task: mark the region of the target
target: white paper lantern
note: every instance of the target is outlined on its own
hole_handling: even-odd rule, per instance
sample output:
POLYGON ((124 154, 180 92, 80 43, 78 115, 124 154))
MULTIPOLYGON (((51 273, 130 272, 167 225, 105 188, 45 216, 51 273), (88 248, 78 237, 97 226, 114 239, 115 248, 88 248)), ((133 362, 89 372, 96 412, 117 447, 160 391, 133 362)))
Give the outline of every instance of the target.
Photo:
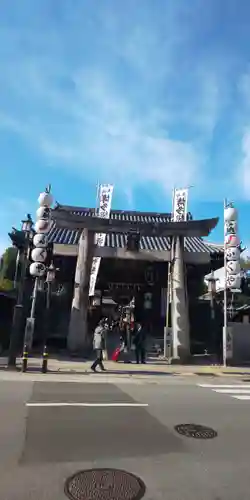
POLYGON ((45 234, 49 232, 52 222, 51 220, 40 219, 36 222, 35 226, 35 230, 38 234, 39 233, 45 234))
POLYGON ((227 247, 237 247, 240 243, 239 238, 235 235, 230 234, 225 237, 225 242, 227 247))
POLYGON ((41 248, 37 247, 32 250, 31 257, 34 262, 45 262, 47 256, 47 252, 45 248, 41 248))
POLYGON ((37 219, 45 219, 47 220, 51 218, 51 209, 47 207, 43 206, 42 206, 38 208, 36 212, 37 219))
POLYGON ((226 280, 227 286, 227 288, 234 289, 240 289, 241 285, 241 279, 242 279, 240 274, 236 275, 228 275, 226 280))
POLYGON ((231 234, 237 234, 238 230, 238 225, 237 221, 225 221, 224 228, 224 234, 225 236, 231 234))
POLYGON ((237 261, 228 261, 226 266, 226 270, 229 276, 230 275, 239 274, 240 272, 240 263, 237 261))
POLYGON ((224 220, 227 221, 234 221, 238 219, 238 214, 237 210, 233 207, 228 207, 224 209, 224 220))
POLYGON ((226 259, 232 261, 236 261, 240 259, 240 251, 238 247, 230 247, 226 249, 226 259))
POLYGON ((44 264, 40 262, 33 262, 30 266, 29 270, 31 275, 37 277, 42 277, 44 274, 46 270, 46 268, 44 264))
POLYGON ((46 248, 48 245, 48 238, 46 234, 42 233, 38 234, 36 234, 33 239, 33 243, 35 247, 44 248, 46 248))
POLYGON ((52 197, 51 193, 43 192, 39 195, 38 202, 40 206, 51 207, 53 203, 53 195, 52 197))

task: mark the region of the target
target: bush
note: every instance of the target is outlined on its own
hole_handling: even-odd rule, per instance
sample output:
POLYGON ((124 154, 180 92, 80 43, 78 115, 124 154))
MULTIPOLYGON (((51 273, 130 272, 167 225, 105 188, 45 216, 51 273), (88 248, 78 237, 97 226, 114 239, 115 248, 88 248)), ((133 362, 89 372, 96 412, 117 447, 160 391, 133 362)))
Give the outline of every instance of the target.
POLYGON ((0 280, 0 290, 1 292, 5 292, 12 291, 14 288, 13 282, 12 281, 8 279, 3 278, 1 279, 0 280))

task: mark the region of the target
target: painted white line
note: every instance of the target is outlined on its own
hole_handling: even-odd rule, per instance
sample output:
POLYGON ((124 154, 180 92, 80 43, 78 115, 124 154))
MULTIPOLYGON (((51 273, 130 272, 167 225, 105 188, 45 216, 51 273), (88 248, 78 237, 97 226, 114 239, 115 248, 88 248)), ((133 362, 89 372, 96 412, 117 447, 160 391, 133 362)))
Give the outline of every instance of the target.
POLYGON ((250 389, 250 384, 238 385, 236 384, 232 385, 228 385, 220 384, 222 385, 210 384, 198 384, 199 387, 215 389, 221 389, 225 388, 226 389, 241 389, 245 388, 246 389, 250 389))
POLYGON ((150 406, 148 404, 138 403, 84 403, 78 403, 56 402, 35 402, 33 403, 26 403, 26 406, 31 407, 146 407, 150 406))
POLYGON ((250 400, 250 395, 237 395, 239 396, 235 395, 232 395, 233 398, 240 400, 250 400))
POLYGON ((212 391, 217 393, 232 394, 250 394, 250 388, 248 389, 243 389, 239 388, 231 389, 225 388, 227 389, 212 389, 212 391))

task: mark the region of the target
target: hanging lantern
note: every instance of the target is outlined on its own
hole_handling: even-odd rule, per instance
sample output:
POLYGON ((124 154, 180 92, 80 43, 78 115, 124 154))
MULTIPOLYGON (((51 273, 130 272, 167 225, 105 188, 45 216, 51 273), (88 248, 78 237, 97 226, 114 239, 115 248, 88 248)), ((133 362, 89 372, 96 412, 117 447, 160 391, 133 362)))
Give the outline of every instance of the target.
POLYGON ((43 219, 50 220, 51 216, 51 209, 45 206, 41 206, 37 209, 36 213, 37 219, 43 219))
POLYGON ((53 203, 53 197, 51 193, 50 192, 50 188, 47 189, 39 195, 38 202, 40 206, 45 207, 51 207, 53 203))
POLYGON ((225 241, 227 247, 237 247, 240 243, 239 239, 236 235, 232 234, 230 234, 226 236, 225 241))
POLYGON ((48 244, 48 238, 46 234, 44 233, 38 233, 34 236, 33 241, 33 243, 35 247, 44 248, 46 248, 48 244))
POLYGON ((32 250, 31 257, 34 262, 42 262, 42 263, 46 261, 47 256, 47 252, 45 248, 37 247, 32 250))
POLYGON ((232 221, 237 221, 238 219, 238 214, 237 209, 231 206, 229 206, 224 209, 224 220, 225 222, 232 221))
POLYGON ((45 234, 49 232, 51 225, 52 220, 38 219, 35 225, 35 231, 38 233, 45 233, 45 234))
POLYGON ((241 286, 241 277, 238 273, 238 275, 228 275, 226 280, 227 288, 231 289, 232 290, 239 290, 241 286))
POLYGON ((232 235, 232 234, 236 235, 238 230, 238 225, 237 221, 226 221, 224 225, 224 235, 226 236, 230 234, 232 235))
POLYGON ((34 262, 30 265, 29 270, 30 274, 35 277, 41 277, 45 274, 46 268, 44 264, 40 262, 34 262))
POLYGON ((241 269, 240 268, 240 264, 239 262, 234 260, 235 261, 228 261, 226 265, 226 270, 228 274, 228 275, 232 275, 239 274, 241 269))
POLYGON ((240 251, 238 247, 230 247, 226 249, 226 259, 229 260, 234 261, 238 261, 240 258, 240 251))

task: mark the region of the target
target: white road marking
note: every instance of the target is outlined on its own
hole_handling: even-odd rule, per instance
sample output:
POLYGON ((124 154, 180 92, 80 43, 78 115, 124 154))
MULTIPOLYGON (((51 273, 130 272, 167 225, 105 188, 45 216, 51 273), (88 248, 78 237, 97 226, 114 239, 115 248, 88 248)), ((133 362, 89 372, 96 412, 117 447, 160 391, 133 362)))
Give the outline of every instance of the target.
POLYGON ((250 394, 250 388, 248 389, 243 389, 239 388, 231 389, 226 388, 224 389, 212 389, 213 391, 218 393, 233 394, 237 393, 240 394, 250 394))
POLYGON ((220 385, 212 384, 196 384, 200 387, 210 389, 214 392, 221 394, 226 394, 235 399, 248 401, 249 399, 250 401, 250 384, 239 385, 235 384, 229 385, 218 384, 220 385))
POLYGON ((214 384, 198 384, 199 387, 207 388, 211 388, 213 389, 218 388, 239 389, 241 388, 250 389, 250 384, 238 385, 239 384, 230 385, 226 385, 222 384, 218 385, 214 384))
POLYGON ((250 395, 237 395, 239 396, 235 395, 232 395, 233 398, 240 400, 250 400, 250 395))
POLYGON ((56 402, 37 402, 31 403, 33 402, 29 403, 26 403, 26 406, 31 407, 146 407, 150 406, 148 404, 138 403, 118 403, 120 402, 114 403, 78 403, 56 402))

